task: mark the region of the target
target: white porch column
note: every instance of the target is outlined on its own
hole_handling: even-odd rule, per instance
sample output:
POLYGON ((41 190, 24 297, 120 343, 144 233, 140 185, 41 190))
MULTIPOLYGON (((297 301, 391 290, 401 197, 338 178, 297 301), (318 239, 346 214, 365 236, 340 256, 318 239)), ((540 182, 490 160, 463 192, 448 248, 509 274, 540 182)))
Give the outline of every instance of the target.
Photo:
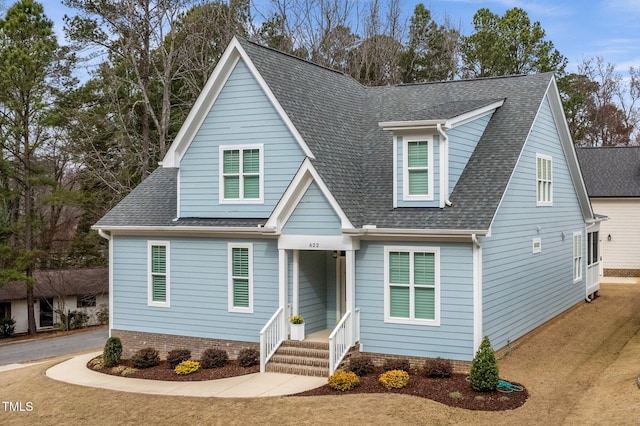
POLYGON ((288 255, 287 250, 283 249, 279 249, 279 307, 287 308, 288 298, 288 255))
POLYGON ((291 315, 299 315, 299 258, 300 250, 293 250, 292 281, 292 310, 291 315))
MULTIPOLYGON (((351 312, 353 320, 355 313, 355 250, 345 250, 346 270, 346 309, 351 312)), ((352 327, 349 331, 348 339, 351 346, 355 343, 353 336, 357 336, 358 334, 354 328, 358 326, 357 322, 352 320, 352 327)))

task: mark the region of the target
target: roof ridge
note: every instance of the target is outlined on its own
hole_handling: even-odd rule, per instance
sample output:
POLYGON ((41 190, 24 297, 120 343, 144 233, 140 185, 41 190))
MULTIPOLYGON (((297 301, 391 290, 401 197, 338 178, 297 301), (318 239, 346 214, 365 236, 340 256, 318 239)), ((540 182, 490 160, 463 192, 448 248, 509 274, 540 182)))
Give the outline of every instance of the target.
POLYGON ((244 41, 256 47, 268 50, 282 55, 302 62, 337 74, 345 76, 356 81, 353 77, 341 71, 325 66, 304 58, 301 58, 290 53, 285 52, 269 46, 264 45, 256 41, 245 38, 240 36, 235 36, 240 40, 244 41))
MULTIPOLYGON (((513 74, 497 76, 492 76, 472 78, 467 78, 447 80, 431 81, 416 82, 404 83, 399 83, 395 85, 391 85, 396 87, 411 86, 427 85, 436 84, 441 84, 463 82, 469 82, 482 81, 504 79, 511 79, 515 78, 524 77, 539 76, 549 74, 554 74, 551 72, 542 72, 544 73, 528 74, 513 74)), ((379 86, 373 86, 376 87, 381 87, 379 86)))

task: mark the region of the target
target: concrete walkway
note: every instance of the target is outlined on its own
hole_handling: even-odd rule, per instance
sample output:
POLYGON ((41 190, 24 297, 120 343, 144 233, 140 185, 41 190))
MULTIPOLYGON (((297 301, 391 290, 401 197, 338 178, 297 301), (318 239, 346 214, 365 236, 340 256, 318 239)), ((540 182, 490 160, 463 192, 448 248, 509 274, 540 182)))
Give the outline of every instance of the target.
POLYGON ((45 372, 48 377, 56 380, 78 385, 120 391, 147 394, 200 397, 243 398, 281 396, 293 394, 319 387, 327 383, 327 378, 310 377, 276 373, 258 373, 216 380, 187 382, 146 380, 113 376, 93 371, 86 367, 87 362, 102 353, 97 352, 77 356, 52 367, 45 372))

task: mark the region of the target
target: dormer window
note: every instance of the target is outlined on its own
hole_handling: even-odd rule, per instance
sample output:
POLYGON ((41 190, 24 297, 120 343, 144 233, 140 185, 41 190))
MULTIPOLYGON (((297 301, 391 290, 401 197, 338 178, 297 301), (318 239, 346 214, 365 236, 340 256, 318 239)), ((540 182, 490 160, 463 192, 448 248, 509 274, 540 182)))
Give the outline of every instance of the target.
POLYGON ((403 196, 404 200, 433 200, 433 139, 431 136, 415 137, 405 137, 403 139, 403 196))
POLYGON ((220 146, 220 203, 263 203, 263 147, 261 143, 257 145, 229 146, 220 146))

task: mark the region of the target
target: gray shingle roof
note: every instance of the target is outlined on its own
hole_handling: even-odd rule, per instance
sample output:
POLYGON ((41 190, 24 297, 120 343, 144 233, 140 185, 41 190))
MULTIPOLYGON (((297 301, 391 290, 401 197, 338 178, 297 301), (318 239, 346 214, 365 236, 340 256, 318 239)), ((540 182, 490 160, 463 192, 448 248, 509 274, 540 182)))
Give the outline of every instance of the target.
POLYGON ((632 147, 599 147, 577 148, 576 152, 589 197, 640 197, 640 146, 632 147))
MULTIPOLYGON (((34 286, 34 298, 44 297, 67 296, 102 294, 107 294, 109 289, 108 268, 90 268, 86 269, 41 271, 35 271, 33 277, 36 282, 34 286)), ((0 301, 9 301, 26 299, 26 288, 24 283, 18 282, 10 282, 0 287, 0 301)))
MULTIPOLYGON (((490 225, 552 77, 551 73, 534 75, 380 87, 364 87, 349 76, 241 39, 241 45, 314 155, 313 165, 354 226, 374 224, 379 228, 401 228, 487 230, 490 225), (451 195, 452 208, 393 208, 392 169, 392 134, 379 128, 378 122, 441 119, 451 118, 504 99, 504 103, 494 114, 451 195)), ((173 226, 176 213, 176 169, 159 169, 94 226, 173 226)), ((198 226, 215 223, 219 226, 256 226, 256 220, 180 219, 179 224, 198 226)))

